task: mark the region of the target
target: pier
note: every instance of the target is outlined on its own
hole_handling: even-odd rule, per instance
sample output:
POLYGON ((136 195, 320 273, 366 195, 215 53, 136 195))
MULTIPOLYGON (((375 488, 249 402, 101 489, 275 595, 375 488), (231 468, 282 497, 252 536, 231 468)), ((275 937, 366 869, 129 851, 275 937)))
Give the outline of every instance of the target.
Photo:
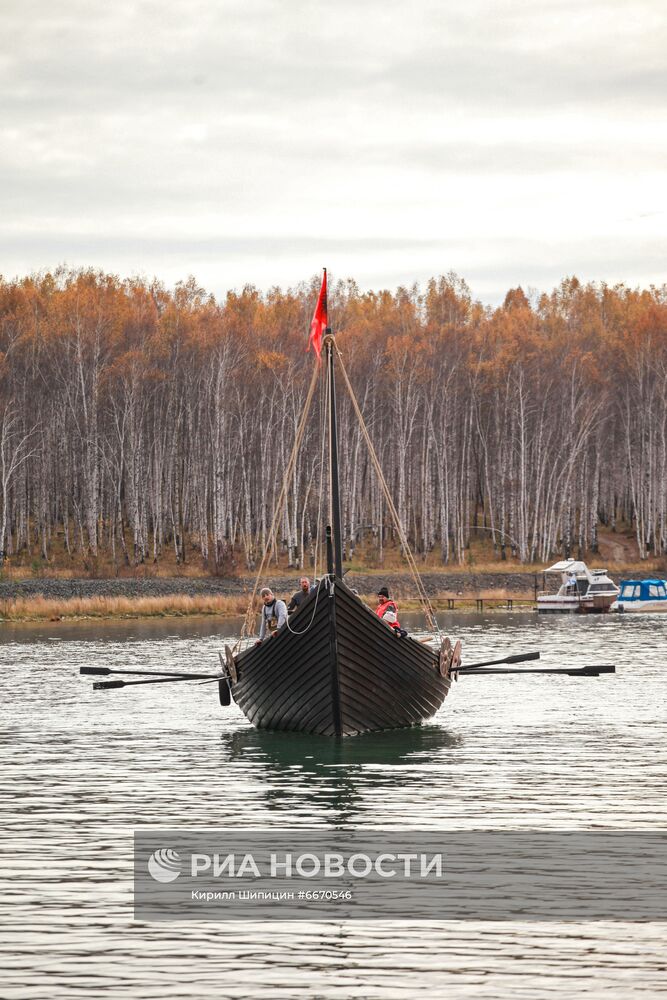
POLYGON ((487 608, 501 608, 512 611, 516 608, 534 608, 536 603, 534 598, 529 596, 506 596, 491 592, 487 593, 482 592, 474 594, 463 594, 436 598, 436 604, 446 603, 446 610, 453 610, 457 608, 470 608, 473 604, 478 612, 483 612, 487 608))

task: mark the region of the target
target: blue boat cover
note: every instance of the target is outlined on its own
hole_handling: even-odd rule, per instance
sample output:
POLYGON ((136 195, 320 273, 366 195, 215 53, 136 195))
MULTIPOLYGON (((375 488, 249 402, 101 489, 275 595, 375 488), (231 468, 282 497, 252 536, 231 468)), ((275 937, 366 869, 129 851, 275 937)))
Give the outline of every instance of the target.
POLYGON ((667 581, 659 579, 646 579, 644 580, 622 580, 620 586, 619 600, 627 601, 638 600, 644 601, 655 600, 667 600, 667 581))

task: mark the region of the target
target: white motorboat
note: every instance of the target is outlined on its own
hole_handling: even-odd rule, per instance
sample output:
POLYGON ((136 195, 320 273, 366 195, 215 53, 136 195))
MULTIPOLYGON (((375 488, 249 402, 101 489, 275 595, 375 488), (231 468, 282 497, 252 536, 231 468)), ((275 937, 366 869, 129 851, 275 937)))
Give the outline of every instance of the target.
POLYGON ((556 593, 543 592, 537 596, 537 612, 566 613, 607 613, 618 595, 620 590, 607 574, 606 569, 589 570, 584 562, 573 560, 562 560, 546 570, 545 574, 560 575, 561 585, 556 593))
POLYGON ((617 599, 611 606, 611 611, 626 612, 640 612, 667 611, 667 581, 660 579, 646 579, 644 580, 622 580, 620 591, 617 599))

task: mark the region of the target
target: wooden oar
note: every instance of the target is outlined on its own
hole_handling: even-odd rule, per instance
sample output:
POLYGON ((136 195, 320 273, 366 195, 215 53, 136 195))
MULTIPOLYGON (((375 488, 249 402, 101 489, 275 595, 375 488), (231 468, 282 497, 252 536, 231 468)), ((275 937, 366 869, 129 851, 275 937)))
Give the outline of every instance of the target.
POLYGON ((583 677, 587 676, 594 677, 604 674, 615 673, 615 665, 591 665, 578 668, 559 668, 517 669, 475 668, 465 667, 458 668, 455 672, 461 675, 478 676, 491 674, 500 675, 510 675, 541 674, 545 675, 558 674, 583 677))
POLYGON ((473 664, 466 664, 461 669, 475 669, 490 666, 504 664, 511 664, 540 659, 540 651, 534 651, 523 654, 516 654, 510 655, 504 658, 487 661, 483 661, 473 664))
POLYGON ((219 679, 223 679, 223 674, 213 674, 209 673, 203 674, 196 673, 143 670, 131 670, 115 669, 103 667, 81 667, 79 671, 81 675, 107 676, 114 675, 157 677, 179 679, 212 680, 219 679))
POLYGON ((93 683, 93 690, 114 689, 137 685, 176 682, 180 682, 188 680, 193 678, 187 677, 173 677, 159 677, 147 679, 129 681, 117 680, 97 682, 93 683))

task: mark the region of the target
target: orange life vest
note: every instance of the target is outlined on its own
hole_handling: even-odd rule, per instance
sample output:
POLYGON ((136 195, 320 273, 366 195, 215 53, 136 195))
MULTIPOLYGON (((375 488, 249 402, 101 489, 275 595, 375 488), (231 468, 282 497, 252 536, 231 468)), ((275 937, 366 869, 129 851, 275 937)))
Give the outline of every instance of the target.
POLYGON ((397 606, 393 601, 388 599, 379 604, 376 610, 377 615, 393 628, 400 629, 400 625, 397 614, 397 606), (389 611, 389 620, 385 617, 389 611))

